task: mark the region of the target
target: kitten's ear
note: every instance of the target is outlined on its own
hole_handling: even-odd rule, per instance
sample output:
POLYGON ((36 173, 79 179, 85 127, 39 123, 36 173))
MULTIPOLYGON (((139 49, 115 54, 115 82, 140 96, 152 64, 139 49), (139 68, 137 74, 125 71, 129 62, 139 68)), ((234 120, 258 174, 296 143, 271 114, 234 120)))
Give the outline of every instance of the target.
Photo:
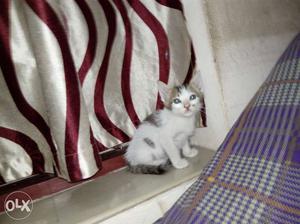
POLYGON ((168 85, 161 81, 159 81, 157 82, 158 86, 158 90, 161 97, 161 100, 165 103, 167 103, 169 99, 171 91, 171 88, 168 87, 168 85))
POLYGON ((203 93, 204 89, 203 86, 203 82, 201 76, 201 74, 199 70, 195 71, 189 85, 193 88, 202 93, 203 93))

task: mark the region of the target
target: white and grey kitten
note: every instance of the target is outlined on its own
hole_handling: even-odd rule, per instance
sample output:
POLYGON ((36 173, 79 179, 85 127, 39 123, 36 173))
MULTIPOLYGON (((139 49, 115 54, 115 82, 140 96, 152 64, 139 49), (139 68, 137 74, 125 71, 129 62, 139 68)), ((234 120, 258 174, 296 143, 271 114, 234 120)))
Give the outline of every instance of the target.
POLYGON ((160 174, 165 172, 170 161, 175 168, 179 169, 187 167, 189 163, 186 159, 181 157, 182 154, 185 157, 193 157, 197 155, 199 151, 189 146, 189 138, 193 135, 195 130, 196 116, 199 112, 201 107, 201 99, 202 95, 200 91, 200 83, 198 78, 199 74, 196 74, 191 81, 191 85, 179 85, 173 88, 170 88, 165 84, 161 82, 158 83, 160 96, 165 105, 164 109, 155 112, 149 116, 140 124, 128 146, 125 158, 128 162, 129 170, 134 173, 155 174, 160 174))

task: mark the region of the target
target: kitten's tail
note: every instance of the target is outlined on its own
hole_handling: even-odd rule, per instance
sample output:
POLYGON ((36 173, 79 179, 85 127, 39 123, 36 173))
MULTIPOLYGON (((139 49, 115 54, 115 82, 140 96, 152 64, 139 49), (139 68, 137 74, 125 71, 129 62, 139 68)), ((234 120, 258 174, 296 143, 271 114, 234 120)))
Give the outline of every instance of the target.
POLYGON ((128 168, 129 166, 129 171, 136 174, 142 173, 140 174, 152 174, 159 175, 164 173, 168 170, 169 166, 170 165, 163 164, 165 165, 160 165, 156 166, 152 165, 139 165, 131 166, 129 163, 128 168))

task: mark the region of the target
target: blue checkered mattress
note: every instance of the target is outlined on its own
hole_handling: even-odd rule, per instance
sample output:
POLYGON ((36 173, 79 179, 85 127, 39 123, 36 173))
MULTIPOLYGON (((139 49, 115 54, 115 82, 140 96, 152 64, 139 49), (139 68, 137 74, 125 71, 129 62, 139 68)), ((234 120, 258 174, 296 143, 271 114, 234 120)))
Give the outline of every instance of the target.
POLYGON ((223 223, 300 223, 300 33, 292 42, 275 65, 267 79, 250 102, 230 131, 213 158, 203 171, 198 179, 180 198, 173 206, 156 224, 223 223))

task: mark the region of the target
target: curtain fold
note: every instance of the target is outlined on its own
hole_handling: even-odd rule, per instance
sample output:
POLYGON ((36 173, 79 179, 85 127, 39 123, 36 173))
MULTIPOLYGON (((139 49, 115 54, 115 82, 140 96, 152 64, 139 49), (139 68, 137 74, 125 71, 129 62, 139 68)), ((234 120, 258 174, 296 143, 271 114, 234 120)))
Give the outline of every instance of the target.
POLYGON ((174 74, 182 82, 188 82, 192 76, 195 59, 185 22, 180 1, 118 0, 75 0, 71 1, 59 0, 28 0, 24 1, 12 0, 3 0, 0 4, 0 91, 0 169, 1 179, 6 182, 43 172, 54 173, 70 181, 78 181, 92 176, 102 167, 98 154, 116 145, 129 141, 139 123, 149 114, 162 106, 156 84, 158 79, 168 84, 174 74))

